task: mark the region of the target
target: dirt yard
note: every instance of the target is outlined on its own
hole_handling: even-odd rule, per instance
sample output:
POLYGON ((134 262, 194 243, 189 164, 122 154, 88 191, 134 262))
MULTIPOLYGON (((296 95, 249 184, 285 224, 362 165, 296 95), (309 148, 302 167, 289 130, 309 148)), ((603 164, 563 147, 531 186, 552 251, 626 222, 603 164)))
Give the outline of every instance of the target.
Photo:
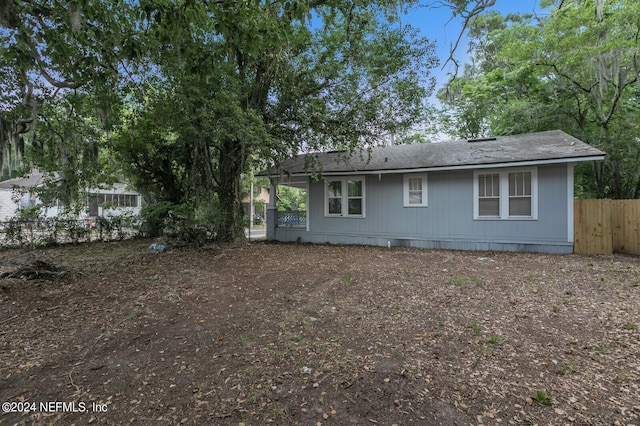
POLYGON ((0 251, 0 380, 1 424, 88 424, 341 425, 616 424, 640 424, 640 258, 623 256, 564 256, 257 243, 204 250, 171 248, 162 254, 149 251, 149 240, 117 243, 97 243, 31 251, 0 251))

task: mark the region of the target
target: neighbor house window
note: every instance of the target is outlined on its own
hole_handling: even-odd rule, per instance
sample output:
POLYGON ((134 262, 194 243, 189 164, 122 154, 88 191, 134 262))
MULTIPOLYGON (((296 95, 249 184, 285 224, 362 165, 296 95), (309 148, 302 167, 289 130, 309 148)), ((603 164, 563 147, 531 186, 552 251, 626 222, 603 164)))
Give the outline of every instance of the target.
POLYGON ((107 204, 112 207, 138 207, 139 203, 138 195, 128 194, 91 194, 90 197, 92 199, 97 199, 99 204, 107 204))
POLYGON ((537 169, 528 169, 489 171, 474 172, 474 219, 537 219, 537 169))
POLYGON ((365 211, 365 180, 361 177, 351 177, 349 178, 331 178, 326 181, 325 191, 326 195, 325 200, 325 214, 328 216, 354 217, 364 217, 365 211))
POLYGON ((426 175, 409 174, 404 176, 403 193, 404 191, 404 207, 427 207, 427 179, 426 175))

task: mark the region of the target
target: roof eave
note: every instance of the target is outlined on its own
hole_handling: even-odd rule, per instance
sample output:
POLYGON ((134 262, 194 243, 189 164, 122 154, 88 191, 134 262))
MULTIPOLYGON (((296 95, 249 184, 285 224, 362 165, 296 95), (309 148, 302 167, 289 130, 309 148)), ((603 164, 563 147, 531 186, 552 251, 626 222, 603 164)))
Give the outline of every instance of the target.
MULTIPOLYGON (((391 169, 355 170, 336 170, 328 172, 322 172, 322 176, 368 175, 387 174, 410 173, 419 173, 439 171, 446 171, 501 168, 533 166, 592 161, 604 161, 605 155, 601 155, 592 155, 580 157, 566 157, 554 159, 500 162, 492 163, 482 163, 448 166, 439 166, 415 168, 391 169)), ((312 173, 304 172, 298 172, 294 173, 264 174, 255 175, 258 177, 275 178, 289 177, 303 177, 310 176, 312 173)))

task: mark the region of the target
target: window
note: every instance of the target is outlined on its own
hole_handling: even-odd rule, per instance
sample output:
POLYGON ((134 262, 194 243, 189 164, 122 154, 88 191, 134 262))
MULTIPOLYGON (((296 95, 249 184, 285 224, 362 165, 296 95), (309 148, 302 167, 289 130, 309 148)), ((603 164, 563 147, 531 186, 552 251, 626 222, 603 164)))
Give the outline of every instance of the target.
POLYGON ((342 181, 327 181, 328 201, 328 214, 330 215, 334 214, 341 215, 342 213, 342 181))
POLYGON ((497 174, 482 174, 478 175, 478 200, 479 216, 491 216, 500 217, 500 175, 496 173, 497 174))
POLYGON ((325 212, 326 216, 359 217, 364 217, 365 213, 365 182, 364 178, 358 177, 350 178, 337 178, 326 181, 325 190, 326 195, 325 212))
POLYGON ((404 176, 404 207, 427 207, 427 179, 426 175, 409 174, 404 176))
POLYGON ((537 219, 537 170, 535 168, 514 170, 474 172, 474 219, 537 219))
POLYGON ((361 180, 347 180, 348 192, 348 215, 363 215, 363 191, 362 193, 363 181, 361 180))
POLYGON ((532 193, 531 188, 531 172, 513 172, 509 174, 509 216, 531 216, 531 197, 532 193))
POLYGON ((102 206, 106 206, 115 208, 120 207, 138 207, 138 195, 130 194, 91 194, 89 199, 96 200, 102 206))

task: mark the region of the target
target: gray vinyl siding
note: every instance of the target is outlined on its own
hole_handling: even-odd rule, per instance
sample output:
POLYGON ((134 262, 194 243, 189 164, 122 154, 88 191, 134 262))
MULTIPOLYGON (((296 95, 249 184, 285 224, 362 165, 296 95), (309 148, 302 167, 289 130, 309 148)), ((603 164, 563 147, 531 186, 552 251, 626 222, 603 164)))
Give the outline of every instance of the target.
POLYGON ((527 251, 558 253, 571 253, 574 247, 568 236, 568 204, 573 202, 567 187, 567 164, 538 166, 538 219, 508 220, 474 220, 473 214, 474 198, 472 170, 427 173, 428 207, 403 207, 403 174, 366 175, 366 218, 324 217, 324 182, 313 182, 309 184, 308 205, 309 231, 277 229, 276 239, 284 241, 306 241, 319 243, 393 245, 432 248, 527 251))

